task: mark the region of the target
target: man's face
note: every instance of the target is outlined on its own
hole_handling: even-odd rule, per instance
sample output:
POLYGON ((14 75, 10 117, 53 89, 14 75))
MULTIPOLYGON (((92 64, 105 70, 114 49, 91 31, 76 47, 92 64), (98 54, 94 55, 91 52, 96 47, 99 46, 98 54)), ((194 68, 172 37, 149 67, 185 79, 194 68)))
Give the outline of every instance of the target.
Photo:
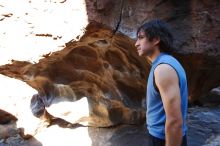
POLYGON ((152 54, 154 52, 155 48, 155 41, 149 41, 149 40, 146 36, 144 31, 140 31, 138 34, 136 44, 135 42, 135 47, 136 45, 137 49, 139 56, 148 56, 152 54))

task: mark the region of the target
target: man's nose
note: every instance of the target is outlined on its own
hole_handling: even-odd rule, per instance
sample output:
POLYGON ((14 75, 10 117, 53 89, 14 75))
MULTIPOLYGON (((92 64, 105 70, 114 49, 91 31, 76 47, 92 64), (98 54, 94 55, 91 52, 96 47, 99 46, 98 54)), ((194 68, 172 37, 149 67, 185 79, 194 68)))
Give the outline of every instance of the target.
POLYGON ((138 41, 136 41, 135 46, 137 48, 140 46, 138 41))

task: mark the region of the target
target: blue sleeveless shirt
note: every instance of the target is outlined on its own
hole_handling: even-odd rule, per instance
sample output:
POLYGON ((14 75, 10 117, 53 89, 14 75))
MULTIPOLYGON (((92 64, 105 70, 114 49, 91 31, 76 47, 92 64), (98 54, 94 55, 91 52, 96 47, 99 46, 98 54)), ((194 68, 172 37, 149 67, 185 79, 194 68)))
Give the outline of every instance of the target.
POLYGON ((156 137, 161 139, 165 139, 165 125, 166 117, 161 97, 159 92, 155 89, 154 72, 155 68, 160 64, 167 64, 174 68, 177 74, 179 79, 179 83, 181 99, 181 108, 183 123, 182 131, 183 137, 186 133, 187 129, 186 120, 187 116, 188 98, 188 91, 186 75, 184 70, 180 63, 173 57, 172 56, 165 53, 160 53, 157 57, 152 63, 151 68, 148 79, 147 86, 147 111, 146 115, 147 121, 147 128, 150 134, 156 137))

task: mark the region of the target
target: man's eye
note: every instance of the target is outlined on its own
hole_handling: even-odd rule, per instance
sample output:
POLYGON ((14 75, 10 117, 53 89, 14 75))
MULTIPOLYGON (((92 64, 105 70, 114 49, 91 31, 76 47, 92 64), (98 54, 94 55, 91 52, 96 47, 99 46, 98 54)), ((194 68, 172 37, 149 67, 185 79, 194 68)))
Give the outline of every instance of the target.
POLYGON ((145 37, 143 36, 139 36, 138 39, 143 39, 145 37))

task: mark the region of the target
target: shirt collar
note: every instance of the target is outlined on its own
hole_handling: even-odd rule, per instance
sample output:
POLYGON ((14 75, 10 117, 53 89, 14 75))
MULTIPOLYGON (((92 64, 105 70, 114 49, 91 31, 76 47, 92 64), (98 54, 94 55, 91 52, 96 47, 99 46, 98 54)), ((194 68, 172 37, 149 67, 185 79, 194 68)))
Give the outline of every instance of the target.
POLYGON ((167 54, 162 52, 152 61, 152 65, 156 63, 162 55, 167 54))

